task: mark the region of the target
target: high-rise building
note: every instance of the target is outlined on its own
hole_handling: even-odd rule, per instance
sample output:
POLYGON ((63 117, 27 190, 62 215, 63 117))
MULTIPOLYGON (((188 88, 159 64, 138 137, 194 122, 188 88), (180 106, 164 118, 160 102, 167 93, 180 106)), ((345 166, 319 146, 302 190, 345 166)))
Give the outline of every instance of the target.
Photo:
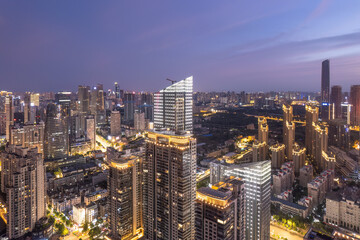
POLYGON ((329 120, 330 114, 330 68, 330 64, 329 60, 324 60, 322 63, 321 83, 321 117, 323 121, 329 120))
POLYGON ((245 166, 239 169, 240 175, 245 182, 245 191, 246 213, 246 235, 245 239, 254 240, 270 240, 270 224, 271 216, 270 212, 271 198, 271 161, 262 161, 243 165, 245 166))
POLYGON ((88 114, 90 110, 90 87, 88 86, 83 86, 79 85, 78 88, 78 109, 79 113, 84 114, 88 114))
POLYGON ((30 120, 30 106, 31 102, 30 98, 31 94, 30 92, 26 92, 24 96, 24 123, 28 123, 30 120))
POLYGON ((69 138, 67 122, 67 116, 62 116, 60 110, 60 106, 51 103, 47 105, 46 113, 46 117, 44 137, 44 159, 61 158, 67 156, 69 149, 69 138))
POLYGON ((268 137, 269 129, 266 118, 258 118, 258 138, 259 142, 266 142, 264 143, 268 144, 268 137))
POLYGON ((15 145, 20 145, 25 148, 34 148, 36 147, 39 153, 43 153, 44 133, 45 124, 42 122, 38 123, 40 124, 26 124, 20 127, 11 127, 10 141, 10 144, 15 145))
POLYGON ((328 125, 324 122, 319 122, 315 124, 314 125, 314 143, 312 153, 313 151, 315 161, 318 168, 324 170, 325 164, 323 161, 322 152, 327 152, 328 146, 328 125))
POLYGON ((254 141, 253 146, 252 144, 253 156, 253 162, 262 161, 266 159, 267 155, 267 147, 266 142, 264 142, 254 141))
POLYGON ((169 129, 176 132, 181 131, 189 131, 191 134, 193 130, 193 78, 192 76, 182 80, 174 83, 170 86, 154 94, 154 124, 155 128, 169 129))
POLYGON ((351 132, 348 125, 347 124, 346 120, 340 119, 335 119, 328 122, 329 126, 328 131, 329 129, 329 135, 328 133, 329 139, 329 146, 331 145, 345 150, 349 150, 351 146, 351 142, 350 138, 351 132))
POLYGON ((87 139, 89 139, 91 143, 91 150, 95 150, 96 144, 96 137, 95 122, 95 118, 93 117, 87 117, 86 122, 86 133, 87 139))
POLYGON ((297 175, 299 175, 300 169, 305 165, 306 155, 306 148, 304 148, 300 147, 297 143, 295 143, 293 149, 293 155, 292 159, 294 163, 294 170, 297 175))
POLYGON ((283 104, 283 108, 282 106, 283 112, 283 141, 285 145, 285 150, 287 159, 291 160, 292 156, 292 152, 293 146, 295 139, 295 124, 293 121, 293 109, 291 105, 289 105, 283 104))
POLYGON ((341 86, 337 85, 333 86, 332 85, 331 92, 330 102, 331 104, 331 119, 337 119, 342 118, 341 101, 342 103, 342 90, 341 86))
POLYGON ((121 134, 121 115, 119 111, 113 111, 111 112, 110 127, 110 131, 112 136, 120 136, 121 134))
POLYGON ((45 217, 45 169, 43 163, 43 159, 36 149, 24 148, 20 146, 10 145, 6 147, 5 152, 0 153, 2 161, 2 177, 1 175, 2 190, 6 195, 7 221, 7 237, 10 239, 18 239, 34 229, 36 223, 40 218, 45 217))
POLYGON ((118 99, 120 99, 120 88, 117 82, 115 82, 114 84, 115 88, 114 86, 115 90, 114 88, 115 92, 115 97, 118 99))
POLYGON ((312 165, 304 165, 300 170, 299 178, 299 182, 300 186, 304 187, 306 188, 308 183, 312 181, 313 179, 313 169, 312 165))
POLYGON ((196 213, 195 217, 196 233, 195 239, 238 239, 240 240, 245 239, 245 193, 244 183, 241 179, 232 177, 211 187, 204 187, 197 190, 196 197, 196 213))
POLYGON ((145 219, 146 239, 188 239, 192 240, 195 236, 195 212, 196 184, 196 139, 192 138, 190 134, 176 134, 169 132, 149 132, 146 134, 145 173, 145 182, 146 184, 144 196, 145 210, 145 219))
POLYGON ((310 105, 306 105, 305 108, 306 112, 305 117, 306 117, 305 136, 305 145, 307 150, 310 155, 314 155, 313 151, 314 139, 314 129, 313 125, 318 122, 319 114, 319 110, 316 106, 310 105))
POLYGON ((118 152, 114 149, 108 147, 108 160, 110 164, 108 187, 110 207, 110 222, 111 236, 115 239, 122 239, 126 240, 142 238, 144 234, 143 221, 143 207, 142 184, 143 161, 142 157, 130 155, 131 156, 125 156, 120 152, 118 152))
POLYGON ((5 106, 6 124, 6 138, 9 142, 10 138, 10 137, 11 131, 10 133, 10 128, 13 124, 14 115, 13 106, 13 100, 12 95, 7 95, 5 101, 5 106))
POLYGON ((280 170, 276 171, 272 176, 273 180, 273 193, 277 195, 278 195, 286 191, 291 189, 293 184, 294 178, 294 173, 293 162, 287 162, 282 165, 280 170))
POLYGON ((352 106, 351 107, 350 120, 352 125, 356 125, 359 126, 360 124, 360 85, 352 85, 350 91, 350 102, 352 106))
POLYGON ((137 110, 134 114, 134 128, 139 131, 142 131, 146 129, 145 114, 144 112, 139 112, 137 110))
POLYGON ((330 192, 333 186, 334 182, 334 171, 332 170, 328 170, 324 171, 318 176, 310 182, 308 183, 307 187, 308 191, 308 195, 312 197, 313 199, 313 207, 317 207, 324 200, 327 193, 328 192, 330 192))
POLYGON ((124 95, 124 100, 123 98, 124 106, 124 121, 129 122, 133 122, 134 118, 135 104, 135 92, 126 92, 124 95))
POLYGON ((285 161, 285 146, 286 145, 277 143, 278 144, 273 145, 270 147, 271 155, 271 164, 272 168, 274 168, 279 169, 281 166, 285 161))

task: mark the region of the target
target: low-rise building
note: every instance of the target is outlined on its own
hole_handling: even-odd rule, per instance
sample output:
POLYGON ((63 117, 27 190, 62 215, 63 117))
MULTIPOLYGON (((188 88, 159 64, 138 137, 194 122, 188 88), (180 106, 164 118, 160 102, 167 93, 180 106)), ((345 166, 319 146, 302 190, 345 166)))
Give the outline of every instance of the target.
POLYGON ((286 214, 296 215, 301 217, 306 218, 307 217, 309 212, 309 208, 292 202, 278 198, 273 196, 272 198, 271 196, 271 203, 276 207, 282 212, 286 214))
POLYGON ((323 172, 317 177, 307 185, 308 191, 308 195, 312 197, 313 199, 313 207, 317 207, 324 200, 327 193, 331 190, 333 186, 334 172, 333 170, 327 170, 323 172))

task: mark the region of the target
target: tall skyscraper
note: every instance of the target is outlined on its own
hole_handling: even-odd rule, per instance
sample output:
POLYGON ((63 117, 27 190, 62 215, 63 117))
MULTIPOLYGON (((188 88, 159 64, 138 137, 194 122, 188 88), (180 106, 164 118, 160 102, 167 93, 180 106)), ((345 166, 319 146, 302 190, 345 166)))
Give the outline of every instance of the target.
POLYGON ((115 97, 118 99, 120 99, 120 88, 117 82, 116 81, 114 85, 115 87, 114 91, 115 89, 115 97))
POLYGON ((291 105, 286 105, 284 104, 282 108, 283 108, 283 141, 285 145, 285 150, 287 159, 291 160, 292 158, 292 154, 293 146, 295 139, 295 124, 293 121, 293 109, 291 105))
POLYGON ((350 102, 352 106, 351 107, 350 120, 352 125, 356 125, 359 126, 360 124, 360 85, 352 85, 350 91, 350 102))
POLYGON ((79 113, 84 114, 88 114, 90 110, 90 87, 88 86, 83 86, 79 85, 78 88, 78 109, 79 113))
POLYGON ((174 83, 170 86, 154 94, 154 124, 155 128, 169 129, 176 132, 181 131, 188 131, 192 133, 193 129, 193 78, 192 76, 182 80, 174 83))
POLYGON ((123 101, 125 106, 124 107, 124 121, 129 122, 133 122, 134 120, 135 102, 135 92, 126 92, 124 95, 124 97, 123 101))
POLYGON ((110 131, 112 136, 120 136, 121 134, 121 115, 119 111, 113 111, 111 112, 110 125, 110 131))
POLYGON ((9 142, 10 141, 10 137, 11 131, 10 133, 10 128, 13 124, 14 115, 13 106, 13 100, 12 95, 7 95, 5 101, 5 108, 6 126, 6 138, 9 142))
POLYGON ((245 195, 244 182, 237 178, 232 177, 223 182, 218 183, 211 188, 205 187, 199 189, 196 194, 196 235, 195 239, 236 239, 241 240, 245 239, 245 195))
POLYGON ((114 149, 108 148, 108 161, 110 162, 109 179, 108 184, 110 207, 110 220, 111 236, 115 239, 124 239, 128 240, 141 238, 144 234, 143 223, 143 208, 142 185, 142 170, 143 158, 136 156, 125 156, 120 152, 118 152, 114 149))
POLYGON ((322 62, 321 84, 321 116, 322 120, 329 120, 329 116, 330 112, 329 113, 330 103, 330 64, 329 60, 326 60, 322 62))
POLYGON ((193 240, 195 236, 195 212, 196 184, 196 139, 192 138, 190 134, 182 134, 175 135, 169 132, 148 132, 146 138, 146 153, 145 168, 146 172, 145 176, 146 190, 144 194, 144 203, 147 204, 145 208, 145 219, 146 239, 152 240, 155 239, 188 239, 193 240))
POLYGON ((96 145, 96 141, 95 118, 92 116, 90 116, 86 118, 86 135, 87 139, 89 139, 91 143, 91 150, 95 150, 96 145))
POLYGON ((69 136, 68 131, 67 116, 62 116, 60 110, 60 106, 51 103, 47 105, 46 113, 46 117, 44 139, 44 159, 61 158, 67 156, 69 149, 69 136))
POLYGON ((338 119, 342 118, 341 101, 342 103, 342 90, 341 86, 337 85, 331 87, 331 95, 330 99, 331 105, 331 119, 338 119))
POLYGON ((31 94, 30 92, 26 92, 24 96, 24 123, 28 123, 30 120, 30 109, 31 99, 30 101, 31 94))
POLYGON ((315 124, 314 125, 314 143, 312 153, 313 151, 314 158, 317 165, 319 169, 324 170, 325 164, 323 161, 322 154, 324 151, 326 154, 328 147, 328 125, 324 122, 320 122, 315 124))
POLYGON ((305 144, 307 151, 310 155, 314 155, 313 151, 314 139, 314 129, 313 125, 316 123, 317 123, 319 116, 319 111, 318 107, 311 105, 306 105, 305 108, 306 112, 305 116, 306 120, 305 133, 305 144))
POLYGON ((45 216, 45 170, 41 154, 38 154, 36 149, 24 148, 20 146, 10 145, 6 147, 5 152, 0 153, 2 161, 2 186, 2 190, 6 195, 6 207, 8 211, 7 216, 7 237, 10 239, 17 239, 32 231, 35 226, 35 223, 41 218, 45 216))
POLYGON ((245 239, 250 240, 270 240, 270 225, 271 215, 270 211, 271 201, 271 160, 251 163, 243 164, 236 168, 225 170, 225 176, 239 176, 245 183, 245 192, 246 214, 245 213, 246 221, 246 235, 245 239))
POLYGON ((258 138, 259 142, 266 142, 264 143, 268 144, 268 136, 269 130, 266 118, 258 118, 258 138))

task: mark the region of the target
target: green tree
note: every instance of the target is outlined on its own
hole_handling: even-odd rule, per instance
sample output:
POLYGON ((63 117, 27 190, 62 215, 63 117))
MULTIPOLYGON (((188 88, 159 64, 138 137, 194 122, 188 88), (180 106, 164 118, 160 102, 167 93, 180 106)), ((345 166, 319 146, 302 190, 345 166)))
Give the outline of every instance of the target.
POLYGON ((89 229, 89 224, 86 220, 82 226, 83 230, 81 231, 84 233, 88 231, 89 229))
POLYGON ((92 239, 93 238, 101 233, 101 229, 97 226, 93 228, 89 231, 89 235, 92 239))

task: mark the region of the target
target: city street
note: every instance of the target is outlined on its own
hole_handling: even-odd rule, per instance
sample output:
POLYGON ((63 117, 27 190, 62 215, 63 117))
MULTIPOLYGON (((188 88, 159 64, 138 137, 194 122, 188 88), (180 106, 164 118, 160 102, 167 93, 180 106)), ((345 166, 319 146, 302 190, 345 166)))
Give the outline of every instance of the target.
POLYGON ((289 240, 303 240, 303 238, 298 235, 292 233, 272 224, 270 226, 270 236, 276 239, 278 239, 278 236, 286 238, 289 240))

